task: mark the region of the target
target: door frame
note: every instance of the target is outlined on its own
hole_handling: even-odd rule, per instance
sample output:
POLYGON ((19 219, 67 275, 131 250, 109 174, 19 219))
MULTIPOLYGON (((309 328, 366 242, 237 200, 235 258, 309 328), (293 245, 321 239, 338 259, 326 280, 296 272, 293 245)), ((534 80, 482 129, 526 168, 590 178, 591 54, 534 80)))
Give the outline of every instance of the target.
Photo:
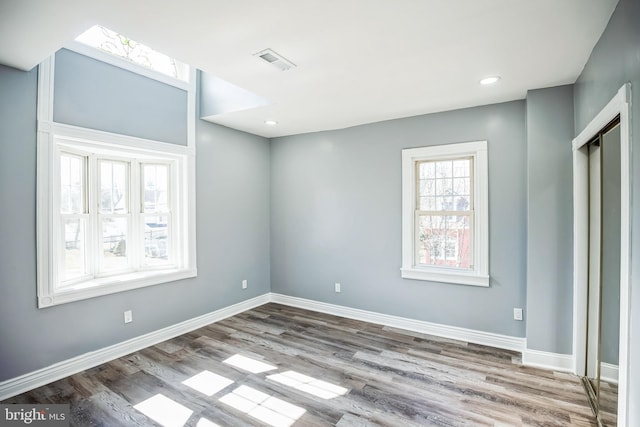
POLYGON ((587 143, 617 116, 620 115, 621 187, 621 231, 620 242, 621 246, 620 279, 620 337, 618 383, 618 426, 627 426, 628 412, 629 356, 629 325, 630 315, 629 302, 630 280, 630 199, 631 195, 630 166, 630 141, 631 137, 630 114, 631 84, 625 83, 609 102, 572 142, 573 156, 573 197, 574 201, 573 284, 574 289, 573 310, 573 372, 581 376, 585 376, 587 332, 588 257, 589 235, 589 160, 587 143))

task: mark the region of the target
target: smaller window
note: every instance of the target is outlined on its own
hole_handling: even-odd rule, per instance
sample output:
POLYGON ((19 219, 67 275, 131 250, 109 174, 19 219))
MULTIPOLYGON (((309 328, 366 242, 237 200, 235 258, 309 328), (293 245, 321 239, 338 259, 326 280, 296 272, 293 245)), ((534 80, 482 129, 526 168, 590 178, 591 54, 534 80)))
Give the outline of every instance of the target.
POLYGON ((403 150, 403 265, 401 270, 403 278, 485 286, 489 285, 488 266, 488 220, 487 216, 488 190, 486 141, 444 145, 403 150))

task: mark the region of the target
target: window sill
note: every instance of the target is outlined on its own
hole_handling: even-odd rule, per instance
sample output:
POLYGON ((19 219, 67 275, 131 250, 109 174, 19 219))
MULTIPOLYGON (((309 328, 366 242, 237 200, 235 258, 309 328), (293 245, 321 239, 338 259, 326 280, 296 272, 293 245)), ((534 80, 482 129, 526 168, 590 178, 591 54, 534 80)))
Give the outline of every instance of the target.
POLYGON ((465 273, 454 271, 450 271, 443 269, 428 269, 412 267, 403 267, 401 270, 401 277, 405 279, 409 279, 467 285, 483 287, 489 287, 489 275, 476 274, 475 272, 465 273))
POLYGON ((173 270, 135 272, 107 278, 94 279, 86 281, 55 290, 47 295, 40 295, 38 298, 38 307, 42 308, 105 295, 171 282, 188 278, 197 277, 197 269, 181 269, 183 270, 171 269, 173 270))

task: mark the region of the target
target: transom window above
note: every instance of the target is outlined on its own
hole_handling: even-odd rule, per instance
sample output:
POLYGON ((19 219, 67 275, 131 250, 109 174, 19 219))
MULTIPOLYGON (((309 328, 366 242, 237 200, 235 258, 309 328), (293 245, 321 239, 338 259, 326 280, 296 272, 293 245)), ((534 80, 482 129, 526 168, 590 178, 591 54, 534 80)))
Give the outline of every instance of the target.
POLYGON ((402 278, 483 286, 488 286, 488 178, 486 141, 434 146, 403 150, 402 170, 403 176, 403 207, 402 278))
POLYGON ((159 52, 141 43, 135 41, 126 36, 99 25, 95 25, 76 38, 75 40, 86 45, 96 48, 108 53, 125 59, 131 62, 180 80, 188 81, 189 67, 185 64, 165 54, 159 52))

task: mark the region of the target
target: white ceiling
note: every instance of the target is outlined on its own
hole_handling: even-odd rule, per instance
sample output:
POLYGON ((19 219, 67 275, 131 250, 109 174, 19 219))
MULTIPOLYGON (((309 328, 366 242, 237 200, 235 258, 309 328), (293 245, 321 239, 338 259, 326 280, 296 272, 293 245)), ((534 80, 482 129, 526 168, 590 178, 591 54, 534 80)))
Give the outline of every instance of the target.
POLYGON ((93 25, 101 24, 272 101, 270 106, 218 115, 213 121, 229 127, 268 137, 342 128, 371 122, 525 98, 526 90, 575 83, 618 0, 269 0, 121 0, 99 1, 75 0, 0 0, 0 63, 27 70, 93 25), (269 47, 296 64, 297 68, 282 72, 256 58, 253 54, 269 47), (494 87, 482 87, 477 83, 481 77, 499 74, 503 79, 494 87), (278 126, 268 128, 263 122, 268 119, 277 120, 278 126))

